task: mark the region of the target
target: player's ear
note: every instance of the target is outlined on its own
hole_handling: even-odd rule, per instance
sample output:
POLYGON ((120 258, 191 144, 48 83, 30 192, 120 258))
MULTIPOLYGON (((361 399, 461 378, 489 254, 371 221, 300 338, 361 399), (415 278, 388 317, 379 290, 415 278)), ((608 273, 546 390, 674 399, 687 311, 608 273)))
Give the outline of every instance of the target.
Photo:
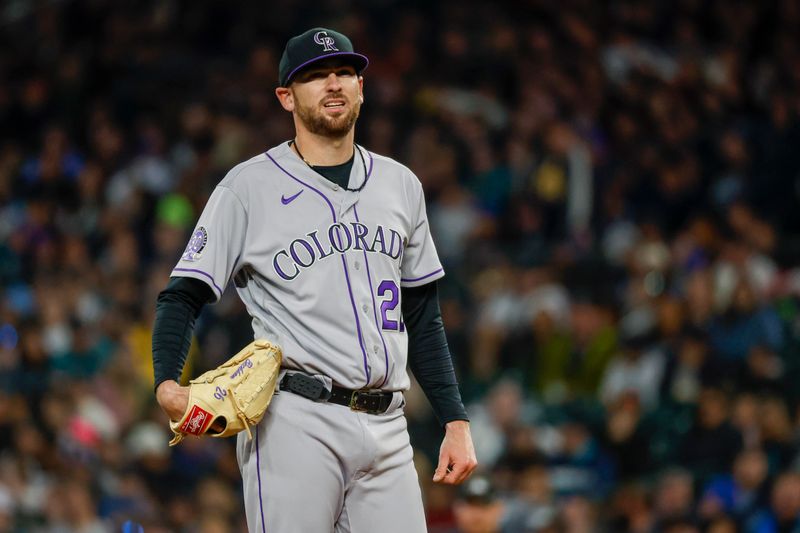
POLYGON ((294 109, 294 96, 292 92, 289 88, 283 87, 278 87, 275 91, 276 96, 278 99, 282 107, 287 111, 292 112, 294 109))

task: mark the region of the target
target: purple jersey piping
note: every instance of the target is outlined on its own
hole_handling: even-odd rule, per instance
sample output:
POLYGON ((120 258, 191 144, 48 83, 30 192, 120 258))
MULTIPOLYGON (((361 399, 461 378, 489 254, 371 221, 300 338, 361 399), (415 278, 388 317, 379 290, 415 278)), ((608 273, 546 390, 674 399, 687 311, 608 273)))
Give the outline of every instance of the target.
POLYGON ((262 533, 265 533, 265 518, 264 513, 262 493, 261 474, 260 464, 259 427, 260 426, 256 425, 255 430, 256 435, 255 438, 256 455, 257 467, 258 492, 261 518, 262 533))
POLYGON ((420 281, 424 279, 428 278, 443 271, 443 267, 438 269, 426 275, 416 278, 405 279, 407 278, 401 278, 401 282, 413 282, 420 281))
POLYGON ((348 270, 344 257, 344 253, 340 255, 350 296, 351 303, 356 321, 359 339, 359 341, 364 359, 364 368, 366 375, 366 386, 371 382, 371 373, 368 365, 366 352, 363 341, 357 310, 351 288, 348 270))
POLYGON ((196 269, 180 268, 175 268, 172 270, 179 272, 191 272, 200 274, 208 278, 211 282, 221 297, 223 291, 216 283, 211 275, 201 270, 196 269))
MULTIPOLYGON (((366 348, 365 350, 357 309, 355 305, 354 298, 345 261, 342 254, 342 259, 348 290, 353 311, 356 322, 358 338, 363 357, 363 361, 365 376, 368 383, 370 378, 370 373, 367 361, 366 348)), ((293 175, 285 169, 266 151, 265 154, 276 166, 288 176, 304 186, 314 191, 322 197, 328 205, 331 211, 333 222, 336 223, 337 221, 335 210, 331 202, 326 195, 316 188, 301 180, 293 175)))
MULTIPOLYGON (((362 250, 364 257, 372 302, 376 328, 378 332, 382 342, 385 355, 385 370, 384 377, 378 388, 380 388, 385 384, 388 378, 388 351, 382 331, 382 329, 378 322, 378 317, 375 296, 375 291, 371 279, 370 267, 366 250, 362 250)), ((354 205, 354 212, 356 221, 360 223, 360 220, 357 211, 357 207, 354 205)))
POLYGON ((369 65, 369 61, 367 57, 361 54, 353 52, 341 51, 316 57, 306 61, 291 71, 288 75, 285 83, 289 83, 294 75, 296 73, 301 69, 310 64, 330 57, 347 55, 357 57, 363 59, 365 62, 364 66, 358 71, 359 75, 369 65))

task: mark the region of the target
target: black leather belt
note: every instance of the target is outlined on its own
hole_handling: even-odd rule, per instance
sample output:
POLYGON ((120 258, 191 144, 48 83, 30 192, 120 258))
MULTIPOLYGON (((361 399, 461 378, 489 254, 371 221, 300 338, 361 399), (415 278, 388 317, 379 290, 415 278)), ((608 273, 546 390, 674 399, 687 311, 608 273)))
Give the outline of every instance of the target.
POLYGON ((334 385, 329 392, 319 379, 300 373, 287 373, 281 381, 279 390, 285 390, 315 401, 325 401, 336 404, 346 406, 355 411, 365 412, 371 414, 382 414, 387 410, 393 399, 393 392, 372 391, 364 390, 352 390, 334 385))

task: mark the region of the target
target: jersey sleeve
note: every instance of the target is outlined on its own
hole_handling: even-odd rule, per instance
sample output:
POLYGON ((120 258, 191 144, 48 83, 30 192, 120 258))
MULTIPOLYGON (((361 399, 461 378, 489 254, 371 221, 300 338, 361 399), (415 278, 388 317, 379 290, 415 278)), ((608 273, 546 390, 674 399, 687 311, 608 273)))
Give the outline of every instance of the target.
POLYGON ((405 248, 401 266, 401 287, 415 287, 429 283, 444 276, 444 271, 438 256, 430 231, 423 190, 419 185, 414 200, 415 204, 411 208, 414 214, 412 218, 413 226, 408 242, 405 248))
POLYGON ((247 218, 244 205, 233 191, 224 186, 217 186, 208 201, 181 257, 171 274, 172 277, 190 277, 203 281, 213 290, 216 302, 220 298, 235 268, 237 262, 242 255, 247 227, 247 218))

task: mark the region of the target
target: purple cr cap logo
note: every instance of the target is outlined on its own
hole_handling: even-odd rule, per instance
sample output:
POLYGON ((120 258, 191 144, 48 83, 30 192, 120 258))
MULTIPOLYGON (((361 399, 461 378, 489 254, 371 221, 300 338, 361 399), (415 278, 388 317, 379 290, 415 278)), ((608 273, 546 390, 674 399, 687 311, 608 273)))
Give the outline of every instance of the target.
POLYGON ((182 261, 197 261, 201 254, 207 243, 208 237, 207 231, 204 227, 200 226, 192 235, 182 256, 182 261))

